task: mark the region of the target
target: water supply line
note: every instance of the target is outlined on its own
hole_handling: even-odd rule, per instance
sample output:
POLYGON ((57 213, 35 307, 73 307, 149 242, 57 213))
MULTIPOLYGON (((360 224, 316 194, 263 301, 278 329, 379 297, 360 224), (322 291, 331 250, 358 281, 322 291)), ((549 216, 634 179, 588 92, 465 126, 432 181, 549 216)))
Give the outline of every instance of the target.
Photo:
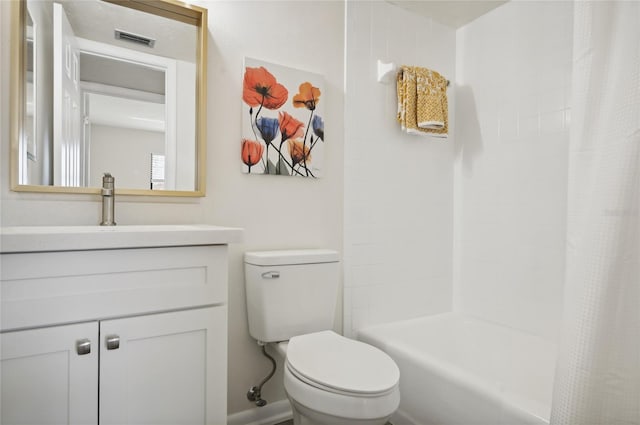
POLYGON ((274 376, 277 367, 275 359, 267 353, 266 348, 266 343, 258 340, 258 344, 262 346, 262 354, 270 360, 272 365, 272 368, 269 374, 256 386, 252 386, 247 393, 247 397, 249 401, 255 402, 258 407, 262 407, 268 404, 266 400, 262 399, 261 395, 261 391, 264 384, 274 376))

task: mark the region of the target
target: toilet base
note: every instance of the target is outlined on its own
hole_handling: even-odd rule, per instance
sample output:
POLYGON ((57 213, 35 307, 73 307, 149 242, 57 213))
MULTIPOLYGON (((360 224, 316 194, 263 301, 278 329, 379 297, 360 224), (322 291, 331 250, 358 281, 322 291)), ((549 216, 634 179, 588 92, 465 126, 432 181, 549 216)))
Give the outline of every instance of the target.
POLYGON ((288 397, 290 403, 292 408, 294 425, 384 425, 388 423, 390 416, 382 417, 384 418, 366 419, 343 418, 324 413, 319 412, 301 404, 288 397))

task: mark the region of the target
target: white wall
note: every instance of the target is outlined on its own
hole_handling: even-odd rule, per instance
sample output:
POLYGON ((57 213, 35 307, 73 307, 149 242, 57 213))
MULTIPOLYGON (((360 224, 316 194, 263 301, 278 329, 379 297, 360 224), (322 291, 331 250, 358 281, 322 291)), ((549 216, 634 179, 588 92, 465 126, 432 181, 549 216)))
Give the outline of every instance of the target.
MULTIPOLYGON (((258 353, 258 347, 248 334, 246 319, 243 273, 241 255, 244 250, 314 247, 326 247, 342 251, 344 93, 343 89, 344 3, 338 2, 261 1, 227 1, 208 3, 211 33, 209 55, 209 159, 214 165, 210 172, 208 197, 204 200, 208 222, 238 225, 245 228, 245 243, 233 247, 229 296, 230 303, 229 366, 229 399, 230 413, 251 407, 244 396, 251 385, 257 384, 268 372, 269 362, 258 353), (282 176, 260 176, 241 174, 239 162, 241 135, 241 93, 244 55, 325 75, 325 91, 321 101, 325 102, 326 147, 323 178, 313 181, 282 176)), ((284 397, 280 376, 282 371, 280 366, 277 376, 264 387, 262 396, 271 402, 284 397)), ((338 310, 336 328, 341 329, 340 315, 338 310)))
POLYGON ((195 82, 196 70, 195 63, 180 61, 176 61, 176 83, 177 89, 176 134, 180 136, 176 138, 175 179, 175 186, 176 190, 191 190, 195 187, 196 163, 196 142, 195 144, 196 137, 195 133, 196 125, 195 112, 196 80, 195 82))
POLYGON ((572 4, 568 2, 509 2, 459 30, 457 36, 457 152, 455 194, 455 267, 454 302, 456 310, 554 339, 561 319, 564 270, 567 161, 572 35, 572 4))
MULTIPOLYGON (((453 185, 454 136, 445 141, 401 133, 395 118, 397 106, 395 82, 385 85, 377 82, 376 60, 432 68, 453 81, 455 74, 455 31, 432 20, 420 17, 385 2, 347 1, 347 57, 345 129, 345 266, 344 333, 350 335, 364 326, 450 310, 452 294, 453 185)), ((452 85, 448 90, 449 101, 450 133, 453 132, 455 89, 452 85)))
POLYGON ((130 188, 149 189, 151 174, 151 154, 165 154, 165 132, 160 132, 92 124, 91 129, 89 172, 89 185, 95 187, 101 186, 104 172, 110 172, 113 176, 117 176, 116 184, 124 188, 130 188), (123 158, 123 153, 127 154, 123 158))
MULTIPOLYGON (((244 227, 245 231, 244 243, 231 246, 229 282, 229 414, 254 406, 244 398, 248 389, 259 382, 269 370, 269 365, 249 336, 246 319, 242 257, 244 250, 313 247, 342 248, 344 95, 343 90, 344 4, 340 2, 238 1, 201 1, 196 2, 209 8, 207 197, 200 199, 116 197, 116 219, 119 224, 204 223, 244 227), (325 107, 326 141, 324 178, 314 181, 282 177, 246 175, 241 173, 240 151, 241 129, 242 62, 245 55, 323 74, 326 79, 325 107)), ((100 198, 96 196, 18 193, 9 191, 9 132, 8 95, 0 97, 0 219, 2 225, 98 224, 100 217, 100 198)), ((9 93, 9 42, 0 45, 0 93, 9 93)), ((274 378, 263 390, 263 396, 270 402, 285 398, 280 379, 274 378)), ((10 2, 0 2, 0 40, 8 40, 10 2)))

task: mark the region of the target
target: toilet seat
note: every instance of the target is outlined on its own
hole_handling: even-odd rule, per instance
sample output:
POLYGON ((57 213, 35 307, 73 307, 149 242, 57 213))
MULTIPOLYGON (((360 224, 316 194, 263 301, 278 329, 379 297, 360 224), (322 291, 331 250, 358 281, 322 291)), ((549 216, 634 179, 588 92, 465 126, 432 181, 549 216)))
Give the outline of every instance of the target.
POLYGON ((321 390, 343 395, 366 397, 377 397, 394 391, 397 387, 399 379, 399 371, 397 365, 388 355, 377 348, 370 345, 343 337, 331 331, 324 331, 293 337, 288 344, 286 360, 286 367, 294 376, 305 383, 321 390))
POLYGON ((360 393, 358 392, 341 390, 324 385, 309 379, 301 375, 287 363, 285 366, 286 370, 296 379, 302 383, 313 387, 318 389, 318 390, 333 394, 346 396, 353 397, 376 397, 384 395, 394 391, 395 387, 392 388, 384 392, 367 394, 369 393, 360 393))
POLYGON ((293 374, 288 365, 284 370, 284 385, 286 394, 294 406, 301 405, 312 411, 335 418, 344 419, 348 421, 339 420, 333 423, 344 423, 355 419, 359 421, 384 419, 383 424, 397 409, 400 402, 400 393, 398 385, 383 394, 373 395, 348 395, 322 389, 315 385, 310 385, 293 374))

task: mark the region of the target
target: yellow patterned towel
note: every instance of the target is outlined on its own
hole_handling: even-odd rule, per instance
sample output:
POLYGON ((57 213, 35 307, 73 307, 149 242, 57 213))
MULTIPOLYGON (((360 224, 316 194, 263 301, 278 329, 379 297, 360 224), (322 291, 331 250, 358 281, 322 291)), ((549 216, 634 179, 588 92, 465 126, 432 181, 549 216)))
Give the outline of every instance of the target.
POLYGON ((397 76, 398 113, 397 118, 403 130, 410 134, 423 134, 438 137, 447 137, 448 129, 448 104, 446 91, 447 85, 446 79, 435 71, 420 67, 402 66, 397 76))

